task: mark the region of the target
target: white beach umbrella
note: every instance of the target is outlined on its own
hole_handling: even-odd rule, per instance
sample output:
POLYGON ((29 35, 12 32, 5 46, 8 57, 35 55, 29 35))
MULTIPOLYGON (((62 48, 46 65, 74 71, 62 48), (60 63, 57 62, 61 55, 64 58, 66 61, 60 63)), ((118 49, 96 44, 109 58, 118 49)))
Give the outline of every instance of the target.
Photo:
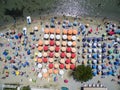
POLYGON ((42 68, 42 64, 39 63, 38 66, 38 68, 42 68))
POLYGON ((76 36, 72 36, 72 40, 76 40, 76 36))
POLYGON ((67 35, 63 35, 62 37, 65 41, 67 39, 67 35))
POLYGON ((38 44, 34 44, 36 45, 37 48, 38 46, 38 44))
POLYGON ((59 70, 59 74, 62 75, 64 74, 64 71, 63 70, 59 70))
POLYGON ((72 42, 70 41, 68 41, 68 46, 72 46, 72 42))
POLYGON ((97 60, 93 60, 93 63, 96 64, 97 62, 97 60))
POLYGON ((34 30, 38 30, 38 27, 36 26, 35 25, 34 30))
POLYGON ((44 34, 44 38, 47 39, 49 38, 49 35, 48 34, 44 34))
POLYGON ((51 34, 50 37, 50 39, 54 39, 54 34, 51 34))
POLYGON ((38 55, 38 57, 42 57, 42 53, 39 52, 38 55))
POLYGON ((90 54, 87 56, 90 58, 93 56, 90 54))
POLYGON ((98 47, 101 47, 101 45, 102 44, 98 43, 98 47))
POLYGON ((102 66, 100 65, 98 65, 98 69, 101 70, 102 68, 102 66))
POLYGON ((96 43, 92 44, 95 46, 98 44, 96 43))
POLYGON ((96 47, 94 50, 93 48, 94 52, 98 52, 97 51, 96 47))
POLYGON ((88 52, 91 53, 92 51, 92 49, 88 49, 88 52))
POLYGON ((30 77, 29 81, 32 82, 32 79, 30 77))
POLYGON ((42 78, 42 73, 39 73, 38 76, 40 78, 42 78))
POLYGON ((117 41, 120 41, 120 38, 116 38, 117 41))
POLYGON ((59 40, 60 39, 60 35, 56 35, 56 39, 59 40))
POLYGON ((102 57, 100 53, 98 56, 100 59, 102 57))
POLYGON ((92 45, 92 43, 89 43, 89 47, 93 46, 92 45))
POLYGON ((41 72, 46 73, 47 71, 47 69, 45 68, 41 70, 43 71, 41 72))

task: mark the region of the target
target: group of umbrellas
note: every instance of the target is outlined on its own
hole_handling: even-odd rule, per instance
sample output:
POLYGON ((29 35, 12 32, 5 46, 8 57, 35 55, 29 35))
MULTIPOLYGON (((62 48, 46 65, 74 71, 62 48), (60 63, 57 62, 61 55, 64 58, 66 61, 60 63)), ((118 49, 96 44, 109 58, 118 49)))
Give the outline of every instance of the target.
MULTIPOLYGON (((47 72, 49 76, 51 73, 63 75, 64 69, 69 69, 73 70, 75 69, 75 65, 76 59, 75 61, 76 55, 76 38, 77 30, 63 30, 61 33, 60 29, 49 28, 51 29, 46 28, 44 31, 44 41, 40 40, 39 40, 37 45, 38 49, 38 51, 40 52, 36 53, 36 60, 35 60, 38 64, 38 68, 40 69, 44 68, 42 64, 43 63, 45 63, 47 65, 46 69, 47 67, 47 71, 46 74, 47 72), (55 60, 56 58, 57 62, 55 60), (60 58, 59 60, 57 59, 60 58)), ((44 75, 39 73, 38 76, 38 77, 42 77, 43 76, 44 78, 44 75)))

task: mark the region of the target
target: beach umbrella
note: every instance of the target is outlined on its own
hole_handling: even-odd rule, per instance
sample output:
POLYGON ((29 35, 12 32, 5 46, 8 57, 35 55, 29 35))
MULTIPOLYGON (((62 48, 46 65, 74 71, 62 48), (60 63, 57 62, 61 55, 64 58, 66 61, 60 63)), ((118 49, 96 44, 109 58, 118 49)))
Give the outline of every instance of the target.
POLYGON ((71 58, 75 58, 76 56, 75 52, 74 54, 73 52, 71 55, 71 58))
POLYGON ((100 49, 99 47, 98 52, 101 53, 102 51, 101 47, 100 49))
POLYGON ((88 52, 91 53, 92 51, 92 49, 88 49, 88 52))
POLYGON ((56 46, 59 46, 60 44, 60 42, 58 41, 56 41, 56 46))
POLYGON ((45 51, 43 54, 43 57, 47 57, 48 55, 45 51))
POLYGON ((44 34, 44 39, 48 39, 49 38, 49 34, 44 34))
POLYGON ((69 58, 71 57, 71 53, 67 53, 66 55, 68 59, 69 58))
POLYGON ((76 36, 72 36, 72 40, 75 41, 77 37, 76 36))
POLYGON ((65 22, 64 24, 63 22, 62 27, 65 28, 66 26, 65 22))
POLYGON ((66 47, 62 47, 61 50, 62 52, 66 51, 66 47))
POLYGON ((47 58, 43 58, 43 62, 46 63, 48 62, 48 59, 47 58))
POLYGON ((62 45, 65 46, 66 46, 67 42, 66 41, 62 41, 62 45))
POLYGON ((44 48, 44 51, 48 51, 48 46, 45 45, 43 48, 44 48))
POLYGON ((112 56, 108 56, 108 58, 107 56, 108 60, 112 59, 112 56))
POLYGON ((113 53, 113 50, 109 50, 108 53, 111 54, 113 53))
POLYGON ((90 58, 92 57, 90 53, 87 57, 90 58))
POLYGON ((46 67, 45 69, 44 67, 42 70, 43 73, 46 73, 47 71, 46 67))
POLYGON ((97 51, 96 47, 94 50, 93 48, 93 52, 96 53, 97 51))
POLYGON ((72 34, 72 30, 69 30, 68 29, 67 34, 71 35, 72 34))
POLYGON ((83 47, 86 47, 88 45, 85 43, 83 43, 83 47))
POLYGON ((51 50, 49 51, 54 51, 55 49, 54 45, 53 47, 52 45, 49 49, 51 50))
POLYGON ((54 59, 53 58, 49 58, 49 62, 52 63, 54 59))
POLYGON ((59 57, 59 53, 55 53, 55 57, 59 58, 57 57, 59 57))
POLYGON ((64 63, 65 61, 66 60, 62 59, 61 58, 60 63, 64 63))
POLYGON ((61 69, 65 68, 64 67, 64 64, 60 64, 59 67, 61 69))
POLYGON ((76 41, 73 41, 72 44, 73 47, 77 46, 76 45, 76 41))
POLYGON ((67 38, 69 41, 72 40, 72 35, 68 35, 67 38))
POLYGON ((38 63, 42 63, 42 59, 40 58, 38 58, 37 61, 38 63))
POLYGON ((99 47, 101 47, 101 44, 99 43, 96 45, 99 47))
POLYGON ((49 41, 47 40, 45 41, 44 42, 45 45, 49 45, 49 41))
POLYGON ((60 35, 56 35, 56 39, 59 40, 60 40, 61 36, 60 35))
POLYGON ((72 48, 72 52, 75 53, 76 52, 76 48, 72 48))
POLYGON ((67 64, 68 64, 72 61, 69 59, 68 59, 64 62, 67 64))
POLYGON ((73 30, 72 33, 72 34, 76 35, 78 33, 77 30, 73 30))
POLYGON ((42 51, 43 49, 43 47, 42 46, 38 46, 38 51, 42 51))
POLYGON ((93 54, 92 58, 93 57, 95 59, 97 59, 97 54, 93 54))
POLYGON ((62 35, 63 40, 66 40, 67 39, 67 35, 62 35))
POLYGON ((54 69, 53 73, 54 71, 54 74, 58 74, 59 70, 58 72, 58 69, 54 69))
POLYGON ((97 71, 93 71, 93 76, 96 76, 97 75, 97 71))
POLYGON ((65 78, 64 83, 68 83, 68 80, 66 79, 65 78))
POLYGON ((39 40, 38 45, 42 46, 43 44, 42 40, 39 40))
POLYGON ((55 63, 54 66, 54 68, 59 68, 59 64, 57 63, 55 63))
POLYGON ((46 78, 50 75, 47 73, 43 73, 43 77, 46 78))
POLYGON ((48 72, 50 74, 54 73, 53 72, 53 69, 49 69, 48 72))
POLYGON ((52 47, 55 43, 55 41, 54 40, 50 40, 50 44, 52 47))
POLYGON ((112 46, 112 44, 108 44, 108 48, 111 48, 112 46))
POLYGON ((38 68, 42 68, 42 64, 39 63, 38 66, 38 68))
POLYGON ((67 30, 63 30, 63 34, 67 35, 65 34, 67 34, 67 30))
POLYGON ((90 43, 87 45, 90 47, 93 45, 90 43))
POLYGON ((50 34, 50 39, 54 39, 54 34, 50 34))
POLYGON ((61 58, 64 58, 66 56, 65 52, 63 52, 60 54, 61 58))
POLYGON ((16 72, 17 77, 20 73, 19 71, 16 71, 16 72))
POLYGON ((95 64, 97 63, 97 60, 93 59, 95 60, 91 61, 95 64))
POLYGON ((38 57, 42 57, 42 53, 39 52, 38 55, 38 57))
POLYGON ((35 25, 34 30, 38 30, 38 27, 36 26, 35 25))
POLYGON ((42 78, 42 73, 39 73, 38 76, 40 78, 42 78))
POLYGON ((66 64, 65 67, 66 69, 70 69, 70 64, 66 64))
POLYGON ((101 58, 103 56, 100 54, 98 54, 98 58, 101 58))
POLYGON ((68 41, 68 46, 72 46, 72 42, 70 41, 68 41))
POLYGON ((55 66, 51 63, 49 65, 50 70, 51 69, 55 66))
POLYGON ((69 47, 67 47, 66 50, 67 52, 71 52, 71 48, 69 47))
POLYGON ((59 52, 60 48, 59 46, 56 46, 55 49, 56 52, 59 52))
POLYGON ((105 53, 106 52, 106 48, 102 48, 102 53, 105 53))
POLYGON ((57 29, 56 32, 56 34, 60 34, 61 30, 60 32, 60 29, 57 29))
POLYGON ((97 66, 98 70, 101 70, 103 68, 101 67, 103 66, 99 65, 97 66))
POLYGON ((54 57, 54 53, 52 52, 50 52, 49 55, 50 58, 53 58, 54 57))
POLYGON ((52 34, 54 33, 54 29, 52 27, 50 30, 51 35, 52 34))
POLYGON ((87 42, 90 42, 91 40, 91 38, 87 38, 87 42))
POLYGON ((71 59, 71 63, 73 64, 77 61, 75 59, 71 59))
POLYGON ((50 33, 49 32, 49 29, 45 29, 44 32, 46 34, 50 33))
POLYGON ((86 38, 84 38, 83 37, 82 42, 85 42, 86 40, 86 38))
POLYGON ((94 63, 92 66, 92 69, 96 69, 97 67, 94 63))
POLYGON ((64 71, 63 70, 59 70, 59 74, 62 75, 64 74, 64 71))
POLYGON ((107 45, 108 44, 104 43, 102 44, 102 48, 106 47, 107 45))
POLYGON ((71 64, 70 67, 71 70, 74 70, 75 69, 75 65, 73 64, 71 64))
POLYGON ((74 21, 73 24, 75 26, 77 26, 78 22, 76 21, 74 21))

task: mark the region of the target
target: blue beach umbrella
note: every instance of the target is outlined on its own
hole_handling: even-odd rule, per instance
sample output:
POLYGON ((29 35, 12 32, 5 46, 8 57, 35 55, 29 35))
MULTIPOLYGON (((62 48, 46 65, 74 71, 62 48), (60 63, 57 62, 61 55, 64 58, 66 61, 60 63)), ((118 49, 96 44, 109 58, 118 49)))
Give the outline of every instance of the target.
POLYGON ((17 35, 15 35, 15 39, 18 39, 20 37, 17 35))
POLYGON ((78 22, 76 21, 74 21, 73 24, 75 26, 77 26, 78 22))
POLYGON ((80 27, 80 28, 83 32, 85 29, 85 25, 82 24, 80 27))
POLYGON ((93 71, 93 76, 96 76, 97 75, 97 71, 93 71))

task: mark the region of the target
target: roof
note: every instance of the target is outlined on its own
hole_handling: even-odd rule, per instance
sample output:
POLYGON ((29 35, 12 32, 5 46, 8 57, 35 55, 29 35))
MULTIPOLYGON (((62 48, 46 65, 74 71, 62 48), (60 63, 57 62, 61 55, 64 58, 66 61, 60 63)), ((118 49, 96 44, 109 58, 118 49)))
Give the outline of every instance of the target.
POLYGON ((84 87, 83 90, 107 90, 107 88, 95 87, 84 87))

